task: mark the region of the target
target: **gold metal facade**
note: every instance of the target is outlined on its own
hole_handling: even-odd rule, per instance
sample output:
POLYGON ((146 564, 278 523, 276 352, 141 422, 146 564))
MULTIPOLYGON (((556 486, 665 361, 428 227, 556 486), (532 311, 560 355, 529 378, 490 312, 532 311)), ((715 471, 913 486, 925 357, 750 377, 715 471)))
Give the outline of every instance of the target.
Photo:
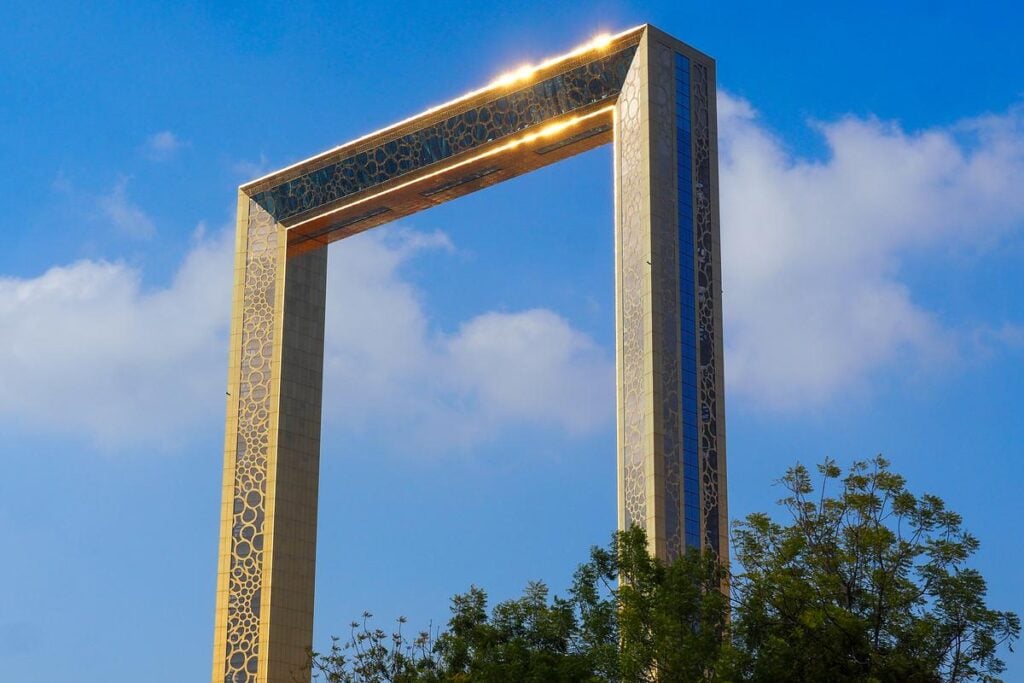
POLYGON ((615 181, 618 499, 620 527, 644 525, 656 555, 670 559, 691 546, 708 547, 727 558, 727 525, 713 60, 652 27, 646 26, 599 39, 562 57, 516 72, 450 103, 240 187, 227 411, 223 498, 212 680, 216 683, 291 683, 303 667, 312 636, 326 276, 326 244, 614 140, 615 181))

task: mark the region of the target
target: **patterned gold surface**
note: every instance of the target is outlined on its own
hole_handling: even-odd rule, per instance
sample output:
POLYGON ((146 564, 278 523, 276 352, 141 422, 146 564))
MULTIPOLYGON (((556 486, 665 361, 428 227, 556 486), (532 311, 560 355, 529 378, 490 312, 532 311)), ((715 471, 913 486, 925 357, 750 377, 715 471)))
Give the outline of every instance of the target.
POLYGON ((259 659, 258 636, 260 624, 267 464, 270 436, 271 392, 271 374, 275 321, 275 291, 279 266, 278 229, 272 217, 252 201, 249 208, 242 319, 242 334, 237 407, 237 437, 234 472, 226 634, 226 649, 224 655, 224 680, 233 683, 248 683, 255 680, 259 659))
POLYGON ((718 461, 720 445, 718 426, 719 376, 717 369, 720 330, 716 328, 716 302, 720 292, 716 291, 714 269, 717 240, 712 219, 712 203, 708 68, 703 64, 694 61, 691 76, 693 97, 694 141, 696 246, 698 289, 698 348, 702 513, 705 545, 718 552, 720 544, 719 497, 720 474, 718 461))
POLYGON ((635 46, 629 46, 608 55, 601 55, 587 63, 547 79, 507 93, 496 93, 493 99, 385 142, 375 147, 354 154, 253 195, 253 199, 279 220, 291 225, 291 220, 312 211, 322 210, 332 203, 421 169, 540 126, 562 116, 617 97, 626 71, 632 60, 635 46))
MULTIPOLYGON (((213 676, 214 683, 292 683, 311 644, 318 485, 326 267, 325 243, 308 238, 299 251, 281 216, 320 220, 331 230, 330 204, 350 190, 363 197, 361 186, 342 183, 349 146, 336 155, 319 156, 241 188, 226 435, 225 478, 213 676), (325 171, 331 163, 340 176, 334 178, 325 171)), ((564 87, 545 96, 560 98, 597 83, 598 102, 614 102, 619 524, 645 526, 654 552, 669 559, 683 551, 685 517, 682 476, 683 411, 681 401, 680 250, 689 233, 679 217, 674 60, 676 52, 689 58, 692 119, 693 238, 695 242, 701 533, 702 545, 727 556, 721 347, 721 317, 715 145, 713 62, 651 26, 624 35, 611 53, 577 57, 560 72, 564 87)), ((456 188, 431 193, 412 190, 421 202, 404 206, 393 197, 372 215, 374 224, 447 200, 606 142, 597 136, 581 144, 582 127, 569 125, 529 145, 512 145, 477 164, 459 164, 433 149, 430 134, 418 142, 420 160, 432 165, 429 188, 456 188)), ((383 149, 386 156, 362 159, 365 172, 401 173, 400 142, 387 157, 388 144, 402 138, 393 131, 358 142, 359 150, 383 149)), ((532 92, 516 115, 533 127, 573 106, 569 99, 546 114, 541 102, 552 73, 544 72, 542 81, 518 89, 532 92)), ((477 113, 451 123, 450 131, 464 146, 490 142, 477 113)), ((402 131, 431 130, 453 113, 442 110, 402 124, 402 131)), ((609 103, 599 112, 584 98, 578 102, 594 116, 588 126, 607 125, 609 103)), ((372 214, 375 206, 359 206, 355 211, 372 214)), ((520 125, 502 114, 501 125, 520 125)), ((490 102, 483 95, 465 106, 490 102)))
POLYGON ((617 106, 617 126, 615 142, 617 165, 617 189, 618 203, 616 224, 619 280, 617 289, 618 305, 617 335, 619 339, 618 366, 619 437, 620 441, 619 466, 621 470, 620 519, 624 529, 634 525, 646 526, 647 509, 644 441, 648 374, 645 370, 645 292, 644 281, 647 276, 647 249, 645 245, 645 186, 643 123, 641 116, 641 99, 644 89, 644 75, 642 67, 646 54, 646 46, 641 44, 637 56, 627 74, 617 106))
POLYGON ((656 340, 658 362, 655 374, 660 383, 655 411, 657 418, 657 457, 660 462, 658 523, 653 530, 659 535, 658 549, 668 560, 677 557, 683 550, 681 377, 679 233, 676 205, 677 194, 674 95, 674 52, 659 40, 650 40, 650 86, 651 184, 652 277, 653 281, 652 311, 657 321, 656 340))

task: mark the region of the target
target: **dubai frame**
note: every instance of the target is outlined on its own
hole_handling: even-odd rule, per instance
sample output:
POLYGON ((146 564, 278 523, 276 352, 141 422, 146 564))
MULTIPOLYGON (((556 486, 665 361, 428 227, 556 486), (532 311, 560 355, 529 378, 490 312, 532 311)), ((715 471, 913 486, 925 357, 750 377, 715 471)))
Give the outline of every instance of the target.
POLYGON ((214 683, 286 683, 305 663, 312 635, 323 363, 327 244, 610 142, 614 142, 618 522, 621 529, 637 523, 647 529, 653 554, 670 559, 689 547, 709 548, 727 558, 727 526, 714 61, 648 24, 613 36, 604 36, 558 58, 508 74, 488 86, 382 130, 243 185, 239 192, 213 672, 214 683))

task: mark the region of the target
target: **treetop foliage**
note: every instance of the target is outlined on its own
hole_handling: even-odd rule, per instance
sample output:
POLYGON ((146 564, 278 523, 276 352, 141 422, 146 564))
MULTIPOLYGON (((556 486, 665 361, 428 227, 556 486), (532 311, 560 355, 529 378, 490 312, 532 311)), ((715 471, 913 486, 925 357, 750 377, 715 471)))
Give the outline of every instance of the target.
POLYGON ((816 487, 807 468, 801 465, 790 468, 780 482, 787 494, 778 502, 785 512, 786 524, 774 521, 766 514, 753 514, 734 526, 733 544, 738 570, 732 581, 734 613, 733 641, 745 662, 744 677, 751 680, 922 681, 991 680, 1006 668, 996 653, 1000 644, 1017 639, 1021 627, 1017 615, 989 609, 985 604, 986 586, 981 574, 965 564, 978 548, 978 540, 962 528, 962 519, 934 495, 916 496, 908 491, 903 477, 891 471, 889 462, 880 455, 869 462, 855 462, 845 475, 832 459, 818 466, 820 484, 816 487))
POLYGON ((711 553, 692 550, 668 564, 648 554, 646 533, 637 526, 615 534, 609 548, 592 548, 589 560, 578 567, 566 597, 552 596, 543 582, 530 582, 521 597, 488 607, 488 594, 476 586, 452 598, 448 627, 405 637, 402 618, 391 634, 370 625, 371 614, 352 624, 348 640, 335 639, 329 653, 312 653, 310 669, 324 683, 599 682, 827 681, 951 683, 995 680, 1005 667, 997 651, 1020 636, 1018 615, 987 607, 985 579, 967 564, 979 541, 962 528, 962 519, 934 495, 914 496, 882 456, 854 464, 845 472, 831 459, 818 466, 817 484, 807 468, 797 464, 782 477, 781 522, 764 513, 752 514, 732 527, 736 567, 732 575, 711 553))

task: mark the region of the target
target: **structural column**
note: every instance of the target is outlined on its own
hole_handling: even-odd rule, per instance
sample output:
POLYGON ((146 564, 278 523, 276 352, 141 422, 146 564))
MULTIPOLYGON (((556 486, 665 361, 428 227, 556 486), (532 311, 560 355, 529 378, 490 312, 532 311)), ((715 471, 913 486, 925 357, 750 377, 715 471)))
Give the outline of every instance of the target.
POLYGON ((292 680, 305 664, 312 631, 326 280, 326 248, 288 258, 285 229, 245 193, 240 192, 229 370, 223 501, 212 680, 217 683, 272 683, 292 680))
POLYGON ((326 273, 326 244, 582 152, 614 137, 619 525, 645 527, 654 554, 671 560, 689 548, 706 549, 728 558, 726 492, 714 72, 713 60, 647 25, 584 47, 444 105, 243 186, 239 198, 213 678, 214 683, 289 683, 302 674, 312 634, 326 273))
POLYGON ((617 384, 619 527, 624 529, 636 524, 646 529, 652 553, 670 560, 688 548, 707 548, 727 558, 723 406, 721 398, 722 372, 717 177, 714 149, 714 65, 710 59, 652 27, 647 27, 626 77, 616 107, 615 139, 617 384))

